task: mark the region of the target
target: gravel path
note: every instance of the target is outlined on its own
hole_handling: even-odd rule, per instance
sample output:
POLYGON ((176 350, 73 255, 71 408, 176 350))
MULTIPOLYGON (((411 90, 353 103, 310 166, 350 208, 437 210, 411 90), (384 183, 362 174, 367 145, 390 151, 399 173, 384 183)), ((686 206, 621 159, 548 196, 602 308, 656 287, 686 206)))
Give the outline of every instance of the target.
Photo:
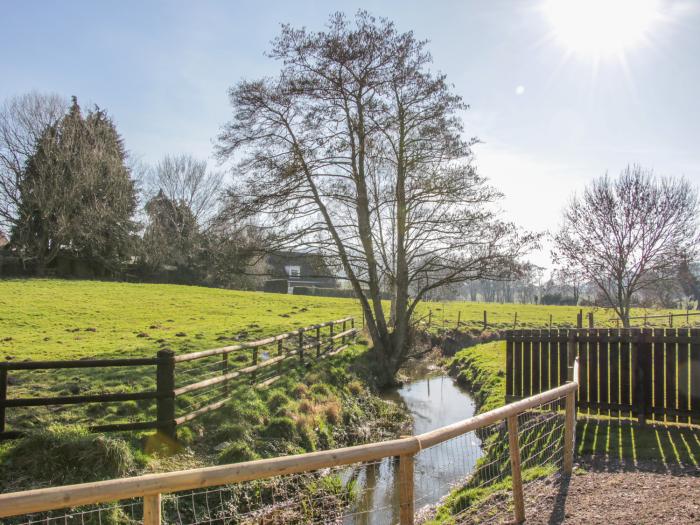
MULTIPOLYGON (((594 459, 580 461, 569 481, 559 476, 534 482, 525 487, 526 524, 548 525, 561 524, 571 525, 596 524, 700 524, 700 467, 668 469, 653 463, 639 464, 633 467, 594 459)), ((487 509, 498 502, 486 500, 480 510, 475 509, 457 519, 458 523, 513 523, 511 512, 503 512, 505 506, 501 502, 498 515, 483 519, 490 514, 487 509)), ((501 494, 495 499, 503 499, 501 494)))

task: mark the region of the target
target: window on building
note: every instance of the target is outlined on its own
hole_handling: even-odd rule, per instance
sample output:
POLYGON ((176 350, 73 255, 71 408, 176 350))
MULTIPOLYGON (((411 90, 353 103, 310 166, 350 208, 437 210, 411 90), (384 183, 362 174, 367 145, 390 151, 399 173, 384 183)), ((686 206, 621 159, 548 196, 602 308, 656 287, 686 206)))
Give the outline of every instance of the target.
POLYGON ((297 278, 301 276, 300 266, 294 266, 288 265, 290 266, 285 266, 285 270, 288 276, 293 278, 297 278))

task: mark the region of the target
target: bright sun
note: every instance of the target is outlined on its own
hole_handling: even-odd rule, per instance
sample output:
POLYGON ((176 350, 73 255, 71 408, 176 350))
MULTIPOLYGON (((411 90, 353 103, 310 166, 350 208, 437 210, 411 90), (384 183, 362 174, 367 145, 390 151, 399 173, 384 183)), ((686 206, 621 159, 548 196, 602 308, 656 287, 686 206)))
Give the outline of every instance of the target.
POLYGON ((661 17, 659 0, 545 0, 544 11, 552 25, 555 38, 559 41, 571 52, 590 58, 598 59, 614 55, 621 56, 627 51, 649 41, 655 22, 661 17))

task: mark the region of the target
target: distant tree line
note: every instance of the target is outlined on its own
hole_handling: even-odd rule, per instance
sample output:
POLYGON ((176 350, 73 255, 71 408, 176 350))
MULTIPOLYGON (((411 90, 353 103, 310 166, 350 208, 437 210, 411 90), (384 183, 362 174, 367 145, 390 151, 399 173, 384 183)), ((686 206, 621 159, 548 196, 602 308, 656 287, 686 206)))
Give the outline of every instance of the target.
POLYGON ((132 162, 113 121, 104 109, 96 107, 84 112, 74 96, 70 104, 59 96, 32 93, 7 100, 0 110, 0 229, 10 242, 2 249, 1 274, 76 276, 174 282, 244 288, 255 286, 256 245, 260 233, 252 224, 235 221, 229 211, 233 197, 225 195, 222 186, 222 174, 208 169, 206 162, 185 154, 167 156, 154 166, 143 166, 132 162))

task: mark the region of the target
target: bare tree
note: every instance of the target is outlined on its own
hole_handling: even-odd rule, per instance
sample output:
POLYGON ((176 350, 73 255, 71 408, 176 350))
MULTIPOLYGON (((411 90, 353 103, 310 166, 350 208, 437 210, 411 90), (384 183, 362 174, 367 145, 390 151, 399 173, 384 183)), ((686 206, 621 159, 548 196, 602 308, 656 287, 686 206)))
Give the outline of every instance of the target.
POLYGON ((38 143, 46 130, 56 124, 64 116, 68 109, 68 101, 62 97, 52 94, 41 94, 33 92, 7 99, 0 109, 0 225, 10 231, 18 219, 18 208, 20 201, 20 188, 24 175, 27 161, 35 151, 38 143))
POLYGON ((327 31, 315 32, 284 26, 269 55, 283 63, 278 78, 241 82, 230 91, 233 119, 220 134, 219 153, 223 160, 240 153, 235 192, 241 197, 241 211, 260 215, 260 224, 267 229, 269 249, 304 249, 321 253, 334 263, 351 284, 363 308, 379 367, 380 380, 389 384, 408 354, 411 317, 417 305, 430 291, 449 284, 477 278, 502 278, 516 271, 515 258, 532 244, 531 236, 520 240, 514 226, 499 221, 490 205, 501 196, 476 171, 471 161, 473 140, 463 140, 460 113, 466 107, 442 75, 429 71, 431 57, 412 33, 399 33, 391 22, 359 11, 353 23, 340 13, 331 16, 327 31), (391 291, 391 312, 385 312, 381 293, 391 291))
POLYGON ((177 155, 167 155, 151 169, 145 171, 145 189, 148 197, 153 198, 161 192, 170 201, 179 205, 184 205, 190 210, 200 227, 215 214, 222 184, 223 174, 217 171, 208 170, 206 160, 200 160, 187 153, 177 155))
POLYGON ((630 310, 634 294, 667 278, 675 277, 682 260, 692 260, 697 256, 700 237, 698 226, 699 203, 697 190, 685 179, 657 178, 649 171, 636 165, 625 169, 616 180, 606 176, 596 180, 579 196, 574 196, 565 211, 561 228, 554 238, 553 259, 569 270, 580 273, 586 281, 592 282, 615 310, 625 327, 629 326, 630 310))

